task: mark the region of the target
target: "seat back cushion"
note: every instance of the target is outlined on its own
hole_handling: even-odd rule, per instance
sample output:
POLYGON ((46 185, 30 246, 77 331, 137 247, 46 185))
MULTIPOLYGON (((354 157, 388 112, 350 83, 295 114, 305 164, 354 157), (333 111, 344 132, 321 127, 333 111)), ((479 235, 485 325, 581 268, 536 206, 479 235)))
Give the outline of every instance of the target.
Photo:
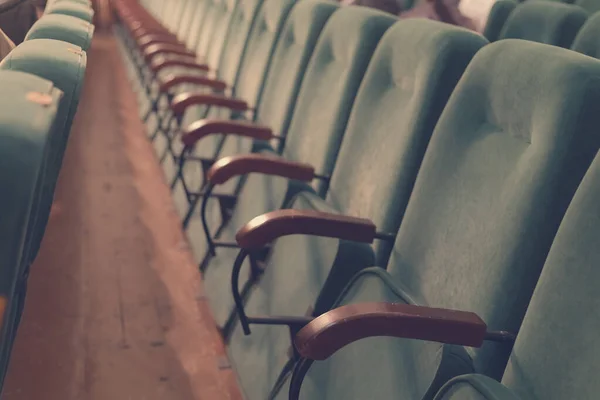
POLYGON ((535 0, 531 0, 519 5, 515 9, 509 16, 499 36, 499 39, 523 39, 567 48, 570 47, 579 30, 585 22, 588 15, 584 10, 577 6, 555 2, 535 0))
MULTIPOLYGON (((389 270, 395 281, 400 282, 411 296, 426 305, 476 312, 492 328, 517 332, 532 292, 561 219, 580 181, 596 153, 600 143, 597 127, 600 117, 595 108, 600 100, 600 65, 596 60, 560 48, 523 41, 507 40, 488 45, 477 54, 458 85, 440 119, 429 145, 390 259, 389 270)), ((469 349, 477 370, 497 378, 501 377, 509 350, 506 346, 486 344, 480 349, 469 349)))

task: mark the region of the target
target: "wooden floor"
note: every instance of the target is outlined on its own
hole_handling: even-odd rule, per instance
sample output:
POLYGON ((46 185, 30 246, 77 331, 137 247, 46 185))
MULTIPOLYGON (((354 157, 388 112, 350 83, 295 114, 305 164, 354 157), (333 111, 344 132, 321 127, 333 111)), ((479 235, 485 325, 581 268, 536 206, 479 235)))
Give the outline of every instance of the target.
POLYGON ((201 295, 200 278, 189 253, 160 170, 138 119, 134 95, 131 91, 112 36, 98 34, 89 53, 87 82, 65 160, 50 222, 41 252, 32 270, 26 309, 15 346, 2 400, 176 400, 199 399, 214 400, 239 398, 232 370, 219 370, 223 348, 201 295))

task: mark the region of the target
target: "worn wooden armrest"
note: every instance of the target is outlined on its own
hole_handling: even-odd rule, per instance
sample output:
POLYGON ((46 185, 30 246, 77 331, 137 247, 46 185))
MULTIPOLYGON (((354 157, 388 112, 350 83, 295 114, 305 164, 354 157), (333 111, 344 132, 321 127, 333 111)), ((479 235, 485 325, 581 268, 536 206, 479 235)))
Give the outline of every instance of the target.
POLYGON ((169 57, 159 56, 154 58, 150 64, 150 67, 154 73, 157 73, 164 68, 176 66, 179 67, 185 67, 191 69, 202 71, 209 71, 210 67, 206 64, 198 63, 195 57, 182 55, 184 56, 169 57))
POLYGON ((308 182, 314 178, 315 173, 314 169, 311 165, 289 161, 277 156, 268 156, 260 154, 247 154, 243 155, 231 156, 221 158, 212 165, 207 174, 207 179, 212 185, 222 184, 235 176, 253 173, 260 173, 308 182))
POLYGON ((475 313, 403 304, 385 303, 360 303, 340 307, 319 316, 300 330, 295 339, 295 345, 300 354, 307 359, 320 360, 326 359, 345 346, 365 338, 380 336, 423 340, 474 347, 480 347, 485 339, 487 328, 485 324, 475 313))
POLYGON ((130 27, 131 32, 135 39, 144 36, 152 34, 158 34, 166 36, 170 36, 176 38, 176 36, 170 32, 159 26, 149 25, 143 23, 139 21, 131 24, 130 27))
POLYGON ((262 248, 276 239, 283 236, 298 234, 311 235, 336 238, 359 242, 372 243, 376 237, 376 227, 371 221, 366 219, 309 210, 302 210, 286 209, 270 212, 254 218, 238 231, 236 235, 237 242, 241 248, 250 249, 262 248))
POLYGON ((166 53, 192 57, 195 57, 195 53, 185 48, 183 48, 177 45, 169 44, 155 44, 145 48, 143 53, 146 60, 150 61, 157 55, 166 53))
POLYGON ((178 85, 186 83, 209 87, 216 91, 223 91, 227 88, 227 84, 223 81, 216 79, 210 78, 205 76, 193 75, 172 75, 174 74, 168 76, 161 80, 160 91, 167 92, 174 87, 178 85))
POLYGON ((171 109, 175 116, 182 116, 187 108, 194 105, 202 105, 223 107, 238 111, 245 111, 250 109, 248 105, 245 101, 221 95, 196 93, 182 93, 176 96, 175 96, 171 104, 171 109))
POLYGON ((252 138, 258 140, 267 140, 272 139, 274 135, 271 128, 251 122, 226 120, 215 120, 205 119, 196 121, 190 124, 184 131, 182 138, 184 145, 189 146, 193 145, 204 137, 216 134, 230 134, 252 138))
POLYGON ((180 47, 186 49, 185 44, 180 42, 177 38, 171 36, 167 36, 158 34, 150 34, 137 38, 136 41, 137 45, 142 51, 151 45, 156 44, 169 44, 180 47))

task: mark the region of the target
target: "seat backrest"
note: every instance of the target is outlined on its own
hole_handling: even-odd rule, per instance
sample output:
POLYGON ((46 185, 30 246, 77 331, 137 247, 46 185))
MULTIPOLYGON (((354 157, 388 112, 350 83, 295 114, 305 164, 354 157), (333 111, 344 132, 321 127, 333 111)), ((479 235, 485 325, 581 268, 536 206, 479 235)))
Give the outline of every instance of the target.
POLYGON ((62 93, 51 82, 32 75, 13 71, 0 71, 0 85, 3 95, 0 99, 0 183, 1 188, 0 205, 3 214, 0 229, 0 295, 2 305, 2 320, 0 328, 0 386, 6 374, 6 369, 14 337, 14 327, 19 317, 19 303, 15 296, 17 283, 20 277, 25 243, 37 187, 44 168, 43 164, 48 142, 54 132, 54 123, 62 93))
POLYGON ((36 39, 51 39, 64 41, 76 45, 86 52, 90 47, 94 31, 94 25, 83 21, 75 17, 57 14, 43 15, 30 29, 25 37, 25 41, 36 39))
POLYGON ((509 16, 518 4, 516 1, 510 0, 499 0, 494 3, 491 9, 484 29, 483 34, 490 42, 498 40, 501 32, 509 16))
POLYGON ((254 22, 246 43, 246 48, 243 55, 233 89, 234 95, 245 100, 253 107, 257 105, 274 51, 284 25, 290 12, 298 0, 264 0, 256 14, 254 22))
POLYGON ((258 107, 256 118, 257 122, 267 125, 275 132, 282 135, 287 132, 299 91, 310 59, 316 46, 318 40, 326 23, 339 6, 328 0, 305 0, 294 7, 282 31, 281 38, 278 42, 265 83, 265 88, 258 107))
POLYGON ((590 17, 583 26, 577 35, 571 47, 572 50, 582 53, 595 58, 600 58, 600 42, 598 38, 600 34, 600 12, 592 15, 590 17))
MULTIPOLYGON (((206 5, 204 11, 203 23, 201 25, 198 34, 198 38, 195 49, 195 52, 200 62, 205 62, 211 44, 214 39, 213 34, 217 28, 223 10, 220 6, 225 0, 205 0, 207 4, 206 5)), ((223 37, 218 39, 223 40, 223 37)))
POLYGON ((0 64, 0 70, 8 70, 25 72, 33 74, 49 80, 64 93, 55 122, 58 134, 53 136, 49 146, 49 155, 45 169, 46 173, 42 190, 39 217, 36 223, 35 235, 29 239, 28 250, 30 254, 26 262, 31 262, 37 253, 47 221, 52 201, 52 196, 57 180, 74 116, 78 106, 86 69, 87 57, 85 52, 71 44, 65 42, 47 39, 37 39, 24 42, 13 50, 0 64))
POLYGON ((264 0, 244 0, 238 2, 232 14, 227 35, 227 45, 223 50, 219 63, 218 74, 219 78, 228 83, 234 83, 237 77, 241 61, 245 52, 250 33, 256 19, 256 15, 264 0))
POLYGON ((202 32, 202 26, 205 20, 207 14, 207 10, 211 2, 203 0, 197 0, 198 4, 194 10, 192 19, 190 22, 190 26, 188 30, 188 34, 186 35, 185 44, 188 49, 196 49, 200 36, 202 32))
POLYGON ((213 32, 211 34, 210 42, 205 61, 215 71, 218 67, 224 47, 228 46, 227 39, 227 34, 235 8, 239 0, 220 0, 216 7, 213 17, 215 21, 213 32))
POLYGON ((600 344, 597 339, 597 333, 600 329, 600 317, 597 311, 600 306, 600 296, 596 286, 600 279, 600 208, 600 155, 595 160, 586 174, 571 203, 560 226, 527 311, 502 380, 503 386, 484 377, 475 375, 457 378, 448 384, 439 395, 439 400, 506 400, 529 399, 559 400, 566 399, 593 399, 600 391, 600 383, 597 378, 597 361, 600 357, 600 344))
POLYGON ((170 1, 169 9, 168 10, 169 14, 164 18, 163 24, 168 30, 172 32, 176 32, 182 21, 184 15, 186 4, 189 0, 177 0, 173 1, 170 1))
POLYGON ((573 0, 572 3, 579 6, 585 10, 589 13, 594 13, 598 11, 600 11, 600 1, 596 0, 573 0))
MULTIPOLYGON (((400 22, 385 35, 373 58, 359 92, 341 145, 326 200, 343 214, 363 217, 372 220, 381 231, 395 233, 400 223, 423 157, 435 125, 453 89, 473 56, 487 41, 475 33, 431 20, 408 19, 400 22)), ((392 246, 379 241, 375 243, 377 261, 384 266, 392 246)), ((300 145, 305 152, 318 148, 315 140, 305 140, 300 145)), ((335 158, 332 154, 320 167, 329 172, 335 158)), ((339 138, 335 138, 329 146, 339 145, 339 138)))
POLYGON ((501 31, 498 39, 521 39, 543 43, 566 48, 570 47, 576 35, 587 19, 587 13, 581 8, 577 6, 556 2, 530 0, 517 6, 509 16, 501 31))
POLYGON ((595 398, 600 391, 600 383, 597 378, 597 362, 600 357, 600 344, 597 339, 597 334, 600 330, 600 296, 598 290, 600 279, 600 210, 598 206, 600 199, 600 158, 598 155, 581 184, 560 228, 533 296, 516 342, 502 382, 524 399, 545 399, 550 400, 595 398))
MULTIPOLYGON (((557 47, 516 40, 505 40, 488 45, 476 55, 449 101, 433 134, 394 246, 388 267, 389 272, 417 302, 430 306, 475 312, 485 321, 490 329, 517 332, 558 226, 579 183, 600 146, 600 137, 597 132, 600 116, 596 110, 600 97, 600 64, 594 59, 557 47)), ((486 343, 482 348, 468 350, 477 370, 500 379, 509 353, 509 347, 486 343)))
MULTIPOLYGON (((357 92, 372 56, 381 38, 388 28, 397 21, 395 17, 377 10, 350 6, 341 8, 330 19, 326 25, 314 51, 301 87, 297 103, 286 138, 286 143, 283 154, 286 159, 311 164, 319 174, 327 175, 331 174, 337 154, 357 92), (352 26, 353 30, 348 30, 347 26, 352 26)), ((325 194, 327 185, 320 181, 314 181, 314 187, 321 195, 325 194)))
POLYGON ((176 27, 175 31, 178 39, 184 42, 188 39, 190 33, 190 29, 200 2, 199 0, 186 0, 182 16, 179 22, 176 27))

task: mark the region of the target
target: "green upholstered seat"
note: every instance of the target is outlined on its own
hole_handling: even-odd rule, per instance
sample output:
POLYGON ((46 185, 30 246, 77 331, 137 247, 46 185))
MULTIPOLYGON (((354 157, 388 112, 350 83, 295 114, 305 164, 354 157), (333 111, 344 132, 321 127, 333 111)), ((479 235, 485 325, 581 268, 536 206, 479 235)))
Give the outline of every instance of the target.
POLYGON ((90 47, 94 31, 94 25, 72 16, 57 14, 49 14, 43 16, 33 25, 24 40, 43 39, 50 39, 59 40, 73 44, 87 51, 90 47))
POLYGON ((536 400, 591 399, 596 397, 600 390, 596 367, 600 352, 600 345, 597 340, 597 333, 600 328, 600 318, 597 311, 600 303, 597 286, 600 276, 600 271, 597 267, 600 260, 600 211, 598 207, 600 200, 600 157, 597 156, 582 182, 566 214, 557 234, 526 314, 502 380, 503 385, 482 376, 467 376, 459 378, 448 384, 439 395, 440 400, 482 399, 489 400, 508 400, 525 399, 536 400))
POLYGON ((491 9, 484 29, 483 34, 490 42, 497 41, 504 26, 504 25, 510 14, 518 4, 516 1, 510 0, 499 0, 494 3, 491 9))
POLYGON ((600 43, 598 40, 600 33, 600 13, 595 13, 587 20, 577 35, 571 47, 572 50, 582 53, 595 58, 600 58, 600 43))
MULTIPOLYGON (((265 80, 278 40, 288 16, 297 0, 266 0, 262 2, 255 2, 258 6, 245 10, 249 3, 239 4, 245 9, 239 16, 247 20, 250 10, 255 12, 250 31, 235 29, 235 42, 231 36, 222 59, 220 71, 232 75, 222 76, 223 80, 234 77, 233 82, 232 94, 236 97, 244 100, 253 107, 258 106, 265 80)), ((206 116, 213 118, 227 118, 233 115, 229 111, 212 107, 207 115, 205 107, 199 106, 188 109, 181 125, 186 126, 190 123, 206 116)), ((212 137, 203 141, 202 146, 198 146, 192 151, 192 156, 214 158, 222 146, 223 137, 212 137)), ((198 163, 186 163, 183 173, 190 189, 197 193, 200 189, 200 185, 203 175, 198 163)), ((182 194, 180 185, 176 190, 174 195, 177 209, 182 216, 186 215, 189 205, 187 198, 182 194)), ((230 151, 250 152, 251 144, 247 141, 242 142, 229 142, 230 151)), ((167 168, 166 172, 168 179, 173 176, 174 171, 167 168)), ((232 26, 236 26, 237 17, 233 17, 231 22, 232 26)))
MULTIPOLYGON (((307 0, 293 10, 281 34, 282 39, 278 41, 264 84, 265 88, 254 118, 255 122, 268 126, 275 132, 286 135, 306 68, 322 30, 330 15, 337 9, 338 5, 326 0, 307 0)), ((176 203, 181 215, 185 217, 189 210, 193 207, 194 213, 187 231, 198 261, 202 260, 206 249, 204 235, 202 230, 199 211, 200 204, 190 206, 183 188, 183 182, 177 181, 174 190, 176 203)), ((187 161, 185 178, 187 186, 198 190, 198 182, 203 173, 201 167, 193 161, 187 161)), ((172 182, 178 171, 178 166, 173 158, 167 157, 163 164, 168 180, 172 182)), ((230 150, 238 144, 242 147, 248 147, 250 143, 246 138, 245 143, 229 137, 230 143, 225 150, 230 150)), ((173 153, 179 156, 183 150, 183 144, 178 140, 173 142, 173 153)), ((196 146, 200 147, 205 146, 203 141, 196 146)))
MULTIPOLYGON (((415 19, 398 22, 383 36, 367 70, 357 95, 331 178, 330 187, 325 200, 308 190, 296 195, 291 203, 292 208, 323 211, 370 218, 383 231, 395 231, 401 219, 423 156, 436 121, 453 89, 473 55, 488 42, 483 37, 463 29, 433 21, 415 19)), ((274 243, 262 276, 249 295, 245 313, 250 316, 269 315, 303 316, 310 310, 316 314, 328 309, 354 272, 378 262, 384 263, 390 247, 380 243, 373 247, 345 241, 307 236, 282 237, 274 243)), ((264 391, 270 386, 289 357, 290 337, 286 327, 253 325, 251 335, 245 337, 240 326, 236 323, 228 347, 230 357, 236 369, 247 399, 264 398, 264 391), (262 371, 257 380, 256 370, 262 371)), ((348 7, 340 10, 331 18, 329 24, 337 22, 340 29, 331 42, 331 52, 341 57, 350 40, 364 44, 368 36, 373 35, 375 26, 384 26, 392 21, 392 17, 370 9, 348 7), (349 35, 348 26, 352 26, 353 36, 349 35), (366 19, 360 24, 359 16, 366 19)), ((311 148, 319 149, 317 154, 336 143, 330 139, 320 139, 320 132, 311 134, 309 129, 303 143, 294 151, 290 142, 288 154, 311 159, 311 148)), ((327 154, 322 152, 319 168, 327 167, 327 154)), ((324 117, 326 110, 314 111, 316 121, 324 117)), ((316 87, 308 87, 308 93, 319 92, 316 87)), ((287 394, 283 389, 277 398, 286 398, 287 394)), ((311 123, 301 122, 307 129, 311 123)), ((329 152, 335 155, 335 147, 329 152)))
MULTIPOLYGON (((284 33, 285 38, 288 32, 296 34, 304 31, 305 39, 311 39, 312 43, 296 36, 301 46, 298 50, 303 53, 313 48, 301 48, 314 44, 315 37, 308 36, 308 27, 319 30, 317 23, 325 26, 315 48, 305 75, 292 119, 286 132, 282 132, 290 142, 282 154, 287 160, 310 163, 321 173, 327 175, 331 174, 355 96, 372 55, 381 37, 390 25, 395 22, 395 18, 381 12, 353 7, 337 11, 329 18, 336 5, 321 1, 306 1, 292 11, 292 20, 284 33), (345 30, 345 26, 352 23, 361 28, 350 36, 345 30)), ((237 204, 231 219, 225 227, 220 229, 220 239, 232 241, 237 230, 252 218, 265 212, 281 208, 294 187, 286 179, 254 174, 250 174, 239 191, 237 204)), ((221 290, 231 276, 231 267, 239 250, 233 249, 219 249, 216 258, 212 258, 204 274, 208 297, 217 322, 221 326, 226 322, 233 308, 231 292, 221 290)), ((206 255, 207 244, 199 217, 192 220, 187 228, 193 251, 201 261, 206 255)), ((276 98, 295 94, 275 91, 285 76, 285 71, 281 70, 277 75, 269 75, 273 80, 268 101, 276 119, 282 112, 275 109, 276 98)), ((211 227, 218 228, 218 206, 215 201, 207 213, 211 220, 211 227)), ((280 47, 281 51, 277 58, 282 61, 290 60, 286 47, 280 47)), ((277 151, 264 148, 261 153, 274 155, 277 151)), ((283 63, 278 68, 286 68, 283 63)), ((305 185, 298 186, 307 190, 305 185)))
MULTIPOLYGON (((564 49, 524 41, 506 40, 488 45, 476 55, 449 101, 433 134, 392 252, 387 271, 375 268, 359 272, 336 305, 383 301, 476 312, 491 330, 518 331, 532 293, 561 220, 576 189, 598 150, 600 139, 596 127, 600 121, 595 107, 600 98, 600 64, 595 60, 564 49)), ((510 351, 506 344, 488 343, 477 349, 415 340, 391 338, 373 338, 358 341, 340 350, 326 361, 314 363, 303 384, 300 399, 330 398, 358 399, 371 398, 417 399, 432 398, 445 380, 474 370, 497 379, 502 376, 510 351)), ((553 346, 543 345, 532 330, 532 339, 545 351, 553 351, 553 346)))
MULTIPOLYGON (((240 76, 243 70, 250 68, 250 60, 265 58, 264 62, 268 63, 269 51, 274 42, 273 37, 269 38, 265 33, 276 34, 271 30, 281 28, 276 22, 283 22, 294 0, 277 1, 271 0, 270 4, 263 4, 263 0, 248 0, 244 1, 238 1, 232 10, 228 3, 226 11, 221 14, 228 28, 223 38, 215 37, 206 43, 208 51, 212 47, 216 49, 211 54, 215 66, 214 76, 231 86, 233 92, 238 93, 235 89, 240 81, 240 76), (277 19, 274 27, 271 23, 270 29, 264 30, 264 15, 269 9, 273 9, 270 15, 277 19), (277 11, 280 6, 286 6, 279 15, 277 11), (253 51, 246 52, 247 48, 253 46, 253 51), (260 25, 254 21, 263 21, 260 25), (224 43, 217 44, 218 40, 224 43), (220 50, 220 55, 216 50, 220 50), (245 54, 250 54, 246 58, 245 54)), ((183 117, 181 124, 184 127, 193 122, 206 116, 206 107, 199 106, 189 108, 183 117)), ((155 141, 155 148, 161 159, 163 159, 167 148, 166 138, 159 135, 155 141)), ((250 98, 240 97, 255 104, 257 100, 258 93, 249 93, 242 90, 239 96, 248 95, 250 98)), ((251 78, 261 83, 266 71, 252 71, 257 74, 251 78)), ((178 92, 186 90, 205 90, 205 89, 188 85, 182 85, 178 92)), ((226 115, 225 110, 218 110, 212 109, 213 115, 226 115)), ((201 27, 203 32, 212 33, 206 30, 208 15, 201 27)), ((206 149, 206 154, 212 154, 215 145, 206 149)), ((201 55, 197 47, 202 45, 199 40, 195 53, 201 55)), ((184 69, 178 69, 175 73, 187 72, 184 69)), ((155 128, 151 125, 148 130, 152 132, 155 128)), ((200 63, 207 60, 199 59, 200 63)), ((212 8, 217 7, 215 2, 212 8)), ((205 13, 209 12, 205 9, 205 13)))
POLYGON ((573 3, 574 4, 579 6, 585 10, 589 13, 594 13, 600 11, 600 1, 596 0, 574 0, 573 3))
POLYGON ((0 235, 3 239, 0 244, 0 295, 5 303, 0 334, 0 380, 3 380, 7 370, 10 351, 14 337, 14 330, 20 314, 20 304, 16 294, 18 287, 32 211, 38 193, 36 189, 43 174, 44 162, 50 137, 56 128, 55 122, 62 93, 49 81, 29 74, 13 71, 0 71, 0 87, 3 94, 0 98, 0 163, 0 185, 2 189, 0 200, 2 215, 0 226, 0 235))
POLYGON ((44 12, 46 14, 60 14, 67 15, 79 18, 87 22, 91 23, 93 19, 94 13, 93 9, 89 6, 84 4, 67 2, 65 0, 56 2, 47 5, 44 12))
POLYGON ((57 134, 53 136, 49 144, 49 152, 46 167, 40 203, 40 208, 33 236, 28 246, 30 254, 26 262, 25 268, 34 259, 39 247, 49 214, 54 190, 57 180, 72 123, 78 104, 83 83, 87 59, 85 52, 73 45, 65 42, 48 39, 36 39, 27 41, 16 47, 0 64, 0 70, 10 70, 30 73, 49 80, 64 93, 56 120, 57 128, 57 134))
POLYGON ((555 2, 531 0, 517 6, 507 19, 500 33, 498 39, 523 39, 552 45, 567 48, 569 48, 578 32, 585 22, 588 15, 583 9, 577 6, 555 2))

